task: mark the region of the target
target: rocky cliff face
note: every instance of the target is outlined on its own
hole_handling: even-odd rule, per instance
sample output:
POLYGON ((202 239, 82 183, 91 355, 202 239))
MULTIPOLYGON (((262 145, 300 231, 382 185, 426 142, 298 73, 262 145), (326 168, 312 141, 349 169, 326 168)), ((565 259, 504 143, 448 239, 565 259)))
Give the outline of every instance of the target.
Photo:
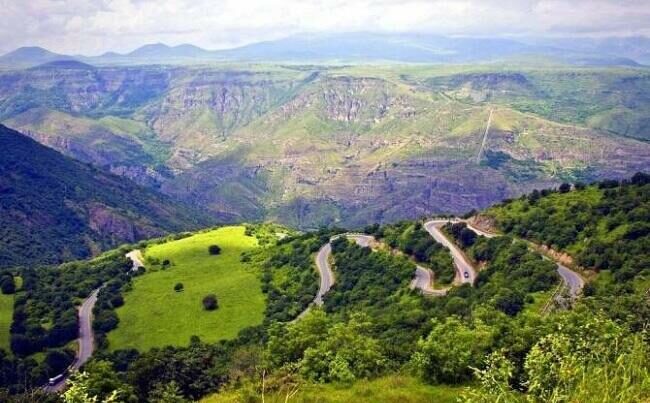
MULTIPOLYGON (((538 187, 552 186, 567 180, 589 180, 612 176, 619 177, 650 167, 650 147, 647 143, 603 134, 583 126, 556 122, 503 105, 511 99, 539 102, 549 91, 540 89, 541 78, 514 72, 478 72, 428 77, 419 69, 417 75, 356 72, 345 73, 346 68, 279 67, 246 71, 198 67, 128 67, 110 68, 35 70, 0 74, 0 118, 40 141, 76 158, 90 162, 185 201, 227 221, 273 218, 304 227, 335 223, 357 226, 371 221, 390 221, 436 213, 462 213, 538 187), (485 137, 490 110, 494 116, 485 137)), ((95 225, 126 233, 132 230, 106 216, 95 225)))
POLYGON ((166 232, 152 225, 137 221, 120 213, 115 209, 100 203, 91 203, 88 207, 88 224, 91 229, 102 236, 109 237, 115 242, 134 242, 141 239, 146 239, 164 235, 166 232))

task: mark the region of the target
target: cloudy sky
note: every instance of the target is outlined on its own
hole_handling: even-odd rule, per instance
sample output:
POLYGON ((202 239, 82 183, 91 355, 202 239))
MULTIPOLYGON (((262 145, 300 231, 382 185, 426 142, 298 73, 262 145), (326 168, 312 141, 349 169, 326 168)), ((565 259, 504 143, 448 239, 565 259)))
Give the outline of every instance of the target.
POLYGON ((362 31, 375 32, 419 32, 477 36, 570 36, 650 35, 650 0, 0 0, 0 51, 5 52, 20 46, 37 45, 63 53, 98 54, 109 50, 128 51, 147 43, 163 42, 171 45, 191 43, 210 49, 227 48, 258 41, 275 39, 298 33, 362 31))

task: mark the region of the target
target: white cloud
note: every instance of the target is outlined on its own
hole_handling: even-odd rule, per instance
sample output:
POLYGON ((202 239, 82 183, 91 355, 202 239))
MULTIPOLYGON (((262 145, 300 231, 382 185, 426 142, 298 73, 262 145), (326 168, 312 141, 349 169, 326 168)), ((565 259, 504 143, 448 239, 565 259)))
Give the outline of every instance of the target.
POLYGON ((146 43, 157 42, 176 44, 189 42, 208 48, 224 48, 255 41, 274 39, 301 32, 358 31, 421 32, 464 35, 562 35, 566 34, 611 35, 650 34, 650 2, 640 0, 345 0, 39 0, 0 0, 0 46, 5 50, 27 45, 39 45, 64 53, 98 53, 109 50, 127 51, 146 43))

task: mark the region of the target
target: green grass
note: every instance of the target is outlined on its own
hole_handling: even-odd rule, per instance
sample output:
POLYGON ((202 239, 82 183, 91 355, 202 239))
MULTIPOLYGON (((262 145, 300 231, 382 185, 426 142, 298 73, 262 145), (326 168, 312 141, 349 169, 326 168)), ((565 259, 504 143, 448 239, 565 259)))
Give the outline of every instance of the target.
POLYGON ((14 295, 6 295, 0 293, 0 349, 3 349, 8 352, 10 351, 10 329, 12 321, 14 301, 14 295))
POLYGON ((160 266, 148 264, 147 273, 134 280, 133 289, 125 294, 125 305, 116 311, 120 320, 119 327, 108 335, 110 349, 135 348, 142 350, 168 345, 187 345, 192 335, 199 336, 203 341, 210 342, 235 337, 242 328, 261 323, 265 304, 258 275, 253 269, 240 262, 241 253, 257 247, 257 239, 244 234, 245 226, 234 226, 221 228, 179 240, 149 247, 145 252, 145 260, 150 261, 162 261, 169 258, 172 267, 163 270, 160 266), (220 309, 210 312, 203 310, 201 302, 203 297, 211 293, 217 294, 220 309), (207 253, 210 244, 217 244, 223 249, 220 255, 212 256, 207 253), (178 281, 184 284, 184 292, 175 292, 173 288, 178 281))
MULTIPOLYGON (((351 385, 323 384, 309 384, 299 385, 297 393, 287 401, 298 403, 335 403, 342 402, 405 403, 434 402, 439 403, 456 402, 462 390, 462 387, 455 387, 423 384, 415 378, 394 375, 370 381, 359 381, 351 385)), ((210 396, 202 400, 201 403, 232 403, 245 401, 250 402, 261 402, 261 397, 258 393, 248 390, 229 391, 210 396)), ((272 403, 277 403, 285 402, 287 391, 278 392, 265 394, 265 402, 272 403)))

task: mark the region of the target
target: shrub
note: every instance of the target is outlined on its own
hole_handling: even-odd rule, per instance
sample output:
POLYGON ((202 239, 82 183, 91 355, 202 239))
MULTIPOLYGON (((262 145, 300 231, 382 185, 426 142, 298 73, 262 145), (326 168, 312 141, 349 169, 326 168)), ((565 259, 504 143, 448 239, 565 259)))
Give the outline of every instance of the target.
POLYGON ((217 245, 210 245, 208 248, 209 254, 212 255, 219 255, 221 251, 221 248, 217 245))
POLYGON ((174 287, 174 291, 178 292, 183 291, 184 287, 185 286, 181 283, 176 283, 174 287))
POLYGON ((567 183, 562 183, 559 188, 560 193, 568 193, 571 189, 571 185, 567 183))
POLYGON ((124 300, 122 296, 123 295, 117 295, 113 296, 110 300, 110 303, 113 308, 117 308, 123 306, 124 304, 124 300))
POLYGON ((205 310, 210 311, 218 309, 218 302, 217 298, 215 294, 209 294, 203 298, 202 303, 205 310))
POLYGON ((3 294, 13 294, 15 291, 15 284, 14 279, 12 275, 4 275, 0 280, 0 289, 3 294))

